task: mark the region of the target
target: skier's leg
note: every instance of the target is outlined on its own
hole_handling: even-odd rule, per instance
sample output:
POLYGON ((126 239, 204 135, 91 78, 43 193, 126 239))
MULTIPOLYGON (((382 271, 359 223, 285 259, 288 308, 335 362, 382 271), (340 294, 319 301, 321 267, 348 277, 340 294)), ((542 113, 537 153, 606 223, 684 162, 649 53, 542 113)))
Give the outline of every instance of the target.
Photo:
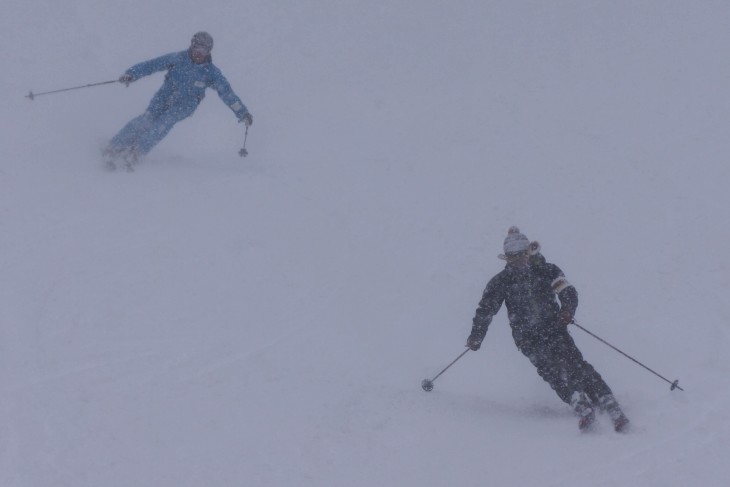
POLYGON ((112 138, 104 153, 117 153, 134 148, 137 144, 138 138, 149 129, 153 118, 149 112, 146 112, 141 115, 133 119, 129 122, 112 138))
POLYGON ((103 159, 107 168, 115 171, 120 163, 128 170, 131 170, 133 164, 132 159, 136 159, 135 147, 140 134, 144 133, 150 125, 151 116, 149 112, 145 113, 133 119, 124 126, 111 140, 102 153, 103 159))
POLYGON ((139 137, 136 147, 140 155, 144 155, 148 153, 166 136, 177 121, 168 117, 162 117, 150 126, 148 130, 139 137))
POLYGON ((567 330, 556 335, 552 340, 557 352, 560 356, 566 370, 570 389, 577 391, 584 392, 593 403, 598 404, 599 400, 602 396, 611 395, 612 393, 610 388, 591 364, 585 361, 580 351, 567 330))
POLYGON ((610 388, 593 366, 584 360, 581 353, 566 330, 560 341, 566 360, 569 382, 576 392, 584 393, 593 405, 608 413, 612 420, 616 431, 623 431, 629 423, 628 418, 623 413, 610 388))
POLYGON ((518 345, 518 349, 527 357, 536 369, 541 378, 547 382, 560 398, 564 402, 570 404, 574 389, 570 387, 566 368, 560 356, 559 348, 554 346, 547 337, 537 336, 523 341, 518 345))
POLYGON ((156 118, 150 126, 138 139, 136 147, 140 155, 144 155, 150 152, 169 132, 175 124, 188 117, 193 113, 195 107, 176 107, 169 109, 156 118))
POLYGON ((538 337, 529 348, 521 347, 521 350, 525 353, 536 368, 539 375, 550 384, 560 398, 569 405, 580 418, 578 425, 580 430, 588 430, 595 421, 595 409, 591 401, 583 391, 577 388, 574 380, 571 376, 571 365, 566 356, 566 343, 554 334, 538 337))
POLYGON ((526 342, 521 343, 518 347, 529 359, 536 368, 538 373, 551 387, 563 401, 569 405, 580 418, 579 423, 579 429, 584 430, 588 429, 595 421, 595 412, 590 400, 582 391, 576 390, 570 379, 568 370, 564 355, 564 344, 552 336, 538 336, 526 342))

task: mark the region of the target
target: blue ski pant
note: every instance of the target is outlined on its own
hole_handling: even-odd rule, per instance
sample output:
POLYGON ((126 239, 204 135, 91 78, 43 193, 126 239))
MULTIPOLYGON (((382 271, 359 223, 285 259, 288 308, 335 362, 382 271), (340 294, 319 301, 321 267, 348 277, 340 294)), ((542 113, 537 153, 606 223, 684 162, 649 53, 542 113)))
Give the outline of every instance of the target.
POLYGON ((127 123, 110 141, 109 148, 113 150, 132 150, 142 155, 149 153, 168 133, 175 124, 193 114, 188 110, 181 110, 169 109, 159 114, 155 114, 149 110, 127 123))

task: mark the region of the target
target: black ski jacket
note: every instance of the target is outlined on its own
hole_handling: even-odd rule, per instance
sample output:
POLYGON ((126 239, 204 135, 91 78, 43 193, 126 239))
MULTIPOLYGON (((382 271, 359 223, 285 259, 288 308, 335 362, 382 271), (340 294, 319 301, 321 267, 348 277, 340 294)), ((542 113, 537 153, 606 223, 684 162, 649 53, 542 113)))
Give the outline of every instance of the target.
POLYGON ((515 341, 519 348, 521 341, 550 335, 562 328, 558 324, 558 313, 562 308, 574 315, 578 304, 577 291, 566 279, 560 267, 537 258, 527 268, 519 268, 509 264, 488 282, 473 320, 472 334, 482 341, 492 320, 504 302, 507 308, 509 321, 515 341))

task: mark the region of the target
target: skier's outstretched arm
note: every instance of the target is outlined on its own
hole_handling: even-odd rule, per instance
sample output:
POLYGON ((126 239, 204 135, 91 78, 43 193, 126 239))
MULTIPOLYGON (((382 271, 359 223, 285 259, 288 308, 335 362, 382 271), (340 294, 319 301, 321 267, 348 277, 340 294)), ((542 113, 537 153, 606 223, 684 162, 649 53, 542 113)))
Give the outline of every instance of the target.
POLYGON ((216 91, 221 99, 234 113, 240 122, 244 122, 248 125, 252 125, 253 118, 245 105, 235 93, 227 80, 219 70, 216 70, 214 77, 212 86, 216 91))
POLYGON ((482 342, 486 335, 487 330, 494 316, 499 310, 504 300, 504 295, 503 286, 498 275, 490 280, 485 289, 474 316, 471 333, 467 340, 466 346, 475 351, 479 350, 482 342))
POLYGON ((175 59, 178 53, 171 53, 150 60, 139 63, 131 67, 120 77, 119 81, 128 84, 141 78, 159 71, 167 70, 175 64, 175 59))

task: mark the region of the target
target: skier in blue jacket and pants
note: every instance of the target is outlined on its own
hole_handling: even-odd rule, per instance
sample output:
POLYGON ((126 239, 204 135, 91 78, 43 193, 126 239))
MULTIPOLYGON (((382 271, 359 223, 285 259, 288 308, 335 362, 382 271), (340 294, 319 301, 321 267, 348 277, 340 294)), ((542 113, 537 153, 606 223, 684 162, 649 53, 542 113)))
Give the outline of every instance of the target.
POLYGON ((104 153, 105 160, 111 168, 115 168, 117 162, 123 162, 128 169, 162 140, 176 123, 192 115, 205 96, 205 90, 209 87, 215 89, 221 99, 234 113, 240 122, 244 122, 248 126, 252 124, 253 118, 249 111, 232 89, 230 85, 219 69, 212 62, 211 51, 213 47, 213 38, 207 32, 198 32, 192 38, 190 47, 184 51, 172 53, 134 65, 120 77, 119 81, 127 85, 140 78, 163 70, 167 71, 163 85, 153 97, 146 111, 129 122, 110 142, 104 153))

